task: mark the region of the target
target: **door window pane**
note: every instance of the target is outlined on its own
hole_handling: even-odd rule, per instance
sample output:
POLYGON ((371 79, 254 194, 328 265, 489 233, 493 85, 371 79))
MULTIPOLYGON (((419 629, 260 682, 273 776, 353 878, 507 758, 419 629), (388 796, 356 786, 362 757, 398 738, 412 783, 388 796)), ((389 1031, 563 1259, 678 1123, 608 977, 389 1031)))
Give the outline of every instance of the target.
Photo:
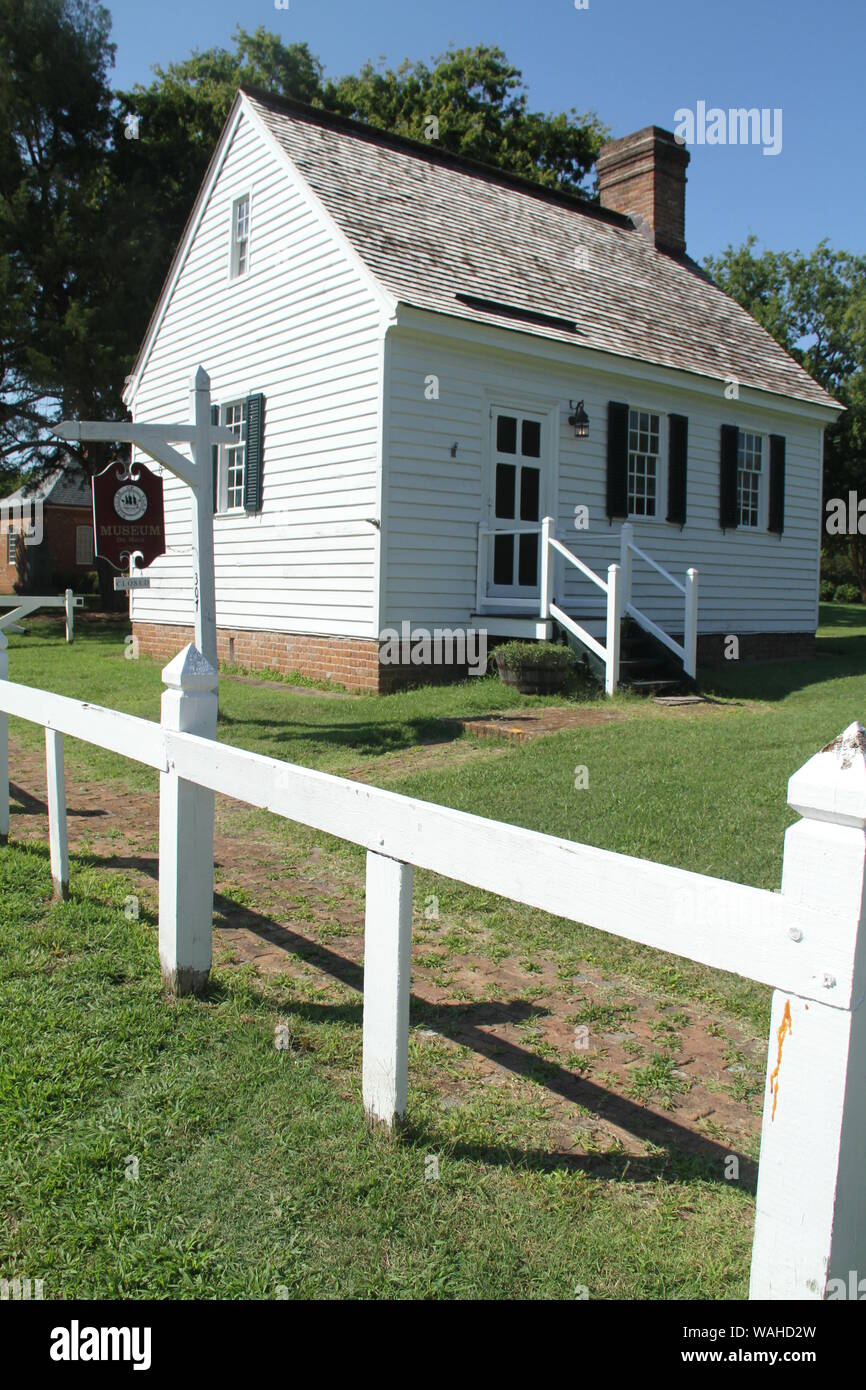
POLYGON ((535 586, 538 580, 538 534, 534 535, 523 535, 519 537, 519 543, 518 581, 519 585, 535 586))
POLYGON ((494 584, 509 585, 513 583, 513 559, 514 535, 500 535, 495 538, 494 551, 494 563, 493 580, 494 584))
POLYGON ((520 487, 520 519, 528 521, 537 521, 539 517, 539 503, 540 469, 525 466, 521 468, 520 487))
POLYGON ((498 518, 511 519, 515 518, 515 493, 516 471, 515 465, 503 464, 497 464, 496 478, 495 514, 498 518))
POLYGON ((516 453, 517 445, 517 421, 515 417, 499 416, 497 420, 497 430, 496 447, 498 452, 512 454, 516 453))
POLYGON ((522 438, 521 451, 524 456, 536 458, 540 457, 541 425, 539 421, 523 420, 522 425, 522 438))

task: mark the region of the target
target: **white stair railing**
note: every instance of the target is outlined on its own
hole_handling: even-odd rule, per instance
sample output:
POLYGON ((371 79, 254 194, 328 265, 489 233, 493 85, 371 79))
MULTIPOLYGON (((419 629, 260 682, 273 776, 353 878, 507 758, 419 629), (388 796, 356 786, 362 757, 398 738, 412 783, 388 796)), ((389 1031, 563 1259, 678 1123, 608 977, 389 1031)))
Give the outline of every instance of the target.
POLYGON ((543 620, 553 618, 599 658, 605 664, 605 690, 608 695, 615 693, 619 680, 621 615, 621 569, 617 564, 609 565, 607 582, 554 537, 554 518, 546 517, 542 520, 541 571, 541 598, 540 615, 543 620), (572 617, 556 604, 553 597, 556 555, 560 555, 605 593, 607 601, 605 643, 601 643, 572 617))
POLYGON ((698 569, 692 568, 687 569, 685 585, 681 583, 662 566, 634 543, 634 529, 632 523, 625 523, 621 530, 622 614, 630 616, 681 660, 686 674, 694 680, 696 673, 698 606, 698 569), (645 562, 684 596, 684 634, 682 646, 631 602, 632 588, 632 556, 636 556, 645 562))

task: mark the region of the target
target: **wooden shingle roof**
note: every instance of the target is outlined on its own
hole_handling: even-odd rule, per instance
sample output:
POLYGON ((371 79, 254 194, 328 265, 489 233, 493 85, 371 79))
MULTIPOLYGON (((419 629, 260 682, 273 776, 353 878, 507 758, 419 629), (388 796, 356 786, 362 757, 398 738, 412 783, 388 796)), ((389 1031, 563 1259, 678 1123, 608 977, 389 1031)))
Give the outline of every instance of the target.
POLYGON ((825 407, 839 407, 743 308, 720 290, 692 260, 662 253, 629 218, 446 153, 312 108, 248 91, 245 98, 381 286, 405 305, 539 336, 724 381, 732 377, 743 385, 825 407))

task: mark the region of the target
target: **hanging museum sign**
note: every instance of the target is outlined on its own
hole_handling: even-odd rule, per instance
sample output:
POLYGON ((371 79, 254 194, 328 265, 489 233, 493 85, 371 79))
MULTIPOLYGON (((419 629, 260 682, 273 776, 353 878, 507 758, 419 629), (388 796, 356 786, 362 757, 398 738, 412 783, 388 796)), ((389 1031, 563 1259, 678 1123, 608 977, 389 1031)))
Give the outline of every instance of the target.
POLYGON ((162 479, 140 462, 130 466, 115 463, 93 479, 93 504, 95 552, 119 570, 129 571, 131 555, 140 554, 136 561, 136 568, 145 568, 165 552, 165 529, 162 479))

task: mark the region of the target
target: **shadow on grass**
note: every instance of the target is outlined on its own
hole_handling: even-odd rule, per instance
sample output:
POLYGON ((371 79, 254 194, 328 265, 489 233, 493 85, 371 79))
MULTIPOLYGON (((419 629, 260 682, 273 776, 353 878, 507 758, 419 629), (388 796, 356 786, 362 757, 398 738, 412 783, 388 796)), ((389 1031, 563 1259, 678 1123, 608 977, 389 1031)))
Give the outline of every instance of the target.
POLYGON ((347 748, 361 756, 372 756, 407 750, 416 746, 452 742, 461 735, 462 730, 456 722, 431 716, 396 722, 392 725, 381 722, 356 722, 321 724, 258 717, 238 718, 220 711, 219 727, 233 732, 232 742, 239 740, 238 746, 243 746, 266 733, 268 748, 273 749, 294 742, 306 743, 312 746, 347 748), (251 736, 245 739, 241 732, 247 728, 251 736))
POLYGON ((701 693, 747 700, 774 701, 784 699, 796 691, 831 680, 866 675, 866 636, 861 622, 851 634, 823 634, 816 638, 815 656, 807 660, 754 662, 739 665, 733 662, 725 667, 705 667, 698 670, 698 683, 701 693))
MULTIPOLYGON (((533 1081, 572 1104, 577 1105, 664 1152, 646 1157, 568 1154, 483 1145, 448 1148, 452 1152, 489 1161, 547 1170, 565 1166, 611 1177, 627 1177, 633 1181, 653 1181, 664 1175, 725 1183, 725 1166, 732 1149, 558 1064, 549 1062, 511 1041, 486 1031, 491 1025, 513 1024, 546 1016, 547 1010, 520 1000, 436 1005, 410 994, 411 1023, 430 1023, 438 1033, 515 1075, 533 1081)), ((363 965, 243 904, 217 893, 214 897, 215 925, 225 932, 244 930, 329 975, 332 979, 362 994, 363 990, 363 965)), ((310 1022, 362 1023, 362 1001, 354 1006, 297 1002, 291 1011, 310 1022)), ((140 872, 158 881, 158 860, 139 857, 100 857, 81 855, 77 860, 87 866, 140 872)), ((738 1154, 741 1184, 748 1191, 755 1191, 758 1166, 746 1155, 738 1154)), ((223 997, 219 980, 212 979, 203 1001, 212 1003, 223 997)), ((427 1131, 422 1128, 413 1132, 427 1143, 427 1131)))

